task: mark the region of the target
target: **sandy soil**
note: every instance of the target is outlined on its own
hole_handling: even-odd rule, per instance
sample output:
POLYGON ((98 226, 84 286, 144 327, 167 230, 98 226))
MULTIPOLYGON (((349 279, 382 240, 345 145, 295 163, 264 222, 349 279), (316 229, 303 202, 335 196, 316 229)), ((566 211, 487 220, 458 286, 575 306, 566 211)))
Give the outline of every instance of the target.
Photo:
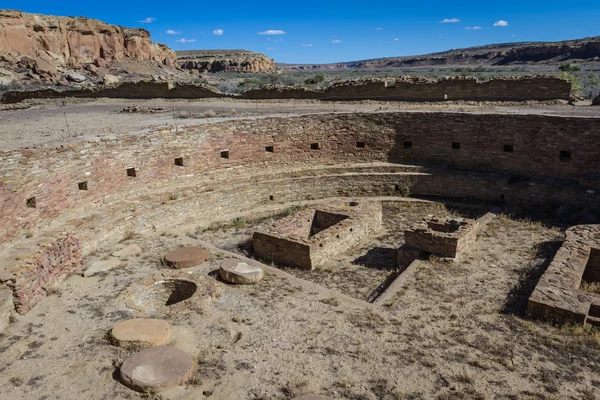
MULTIPOLYGON (((297 280, 269 273, 261 283, 253 286, 231 286, 218 282, 224 293, 202 312, 171 316, 173 334, 170 343, 187 351, 198 361, 197 371, 190 385, 166 392, 156 398, 175 399, 289 399, 304 393, 315 392, 341 399, 597 399, 600 392, 600 335, 585 329, 553 326, 524 318, 527 297, 558 246, 561 233, 557 228, 501 217, 493 220, 464 261, 455 263, 427 262, 385 306, 360 305, 332 292, 304 285, 297 280)), ((120 246, 135 242, 143 248, 143 255, 126 260, 121 268, 88 279, 74 274, 28 315, 17 317, 0 339, 0 392, 5 399, 131 399, 149 398, 128 389, 115 379, 119 364, 132 352, 109 345, 105 334, 115 323, 129 318, 130 312, 116 298, 134 281, 165 268, 159 261, 164 253, 182 244, 196 243, 193 232, 177 234, 159 231, 142 236, 134 235, 120 246)), ((360 257, 372 246, 393 247, 402 240, 398 233, 418 216, 431 211, 444 213, 442 206, 429 205, 416 207, 409 204, 385 210, 385 233, 351 251, 360 257)), ((203 238, 226 247, 242 238, 255 222, 248 222, 229 242, 224 239, 234 226, 199 233, 203 238)), ((362 297, 370 288, 360 288, 360 280, 351 280, 353 270, 344 271, 345 285, 332 285, 333 278, 322 279, 325 284, 343 291, 353 287, 362 297)), ((197 269, 208 278, 226 252, 213 251, 208 262, 197 269)), ((117 247, 103 249, 85 260, 86 268, 94 261, 108 257, 117 247)), ((339 275, 332 271, 321 271, 322 276, 339 275)), ((378 271, 363 274, 378 277, 378 271)), ((342 261, 356 256, 348 254, 342 261)), ((361 269, 378 269, 367 265, 361 269)))
POLYGON ((324 102, 295 100, 279 101, 250 101, 228 99, 184 100, 135 100, 103 99, 92 100, 78 99, 66 99, 64 107, 61 100, 34 100, 15 105, 5 105, 0 108, 0 149, 7 150, 33 146, 62 144, 80 138, 110 136, 131 133, 141 133, 155 128, 194 125, 234 118, 258 118, 270 116, 297 115, 312 113, 378 112, 385 111, 422 112, 434 111, 486 113, 546 114, 576 116, 600 116, 600 110, 596 107, 589 107, 589 102, 584 102, 575 107, 559 103, 487 103, 457 102, 437 104, 377 102, 370 101, 356 102, 324 102), (161 113, 120 113, 124 108, 132 105, 138 105, 144 108, 159 107, 165 109, 161 113))

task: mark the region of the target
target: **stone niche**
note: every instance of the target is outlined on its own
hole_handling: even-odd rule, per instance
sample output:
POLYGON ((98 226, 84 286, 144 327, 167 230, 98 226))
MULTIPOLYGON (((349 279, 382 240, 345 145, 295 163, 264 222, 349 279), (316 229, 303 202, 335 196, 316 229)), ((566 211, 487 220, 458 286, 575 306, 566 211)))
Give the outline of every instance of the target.
POLYGON ((415 227, 405 230, 405 245, 414 248, 420 249, 425 252, 441 257, 448 258, 456 258, 462 253, 473 245, 477 237, 477 230, 478 222, 470 219, 462 218, 441 218, 431 217, 415 227))
POLYGON ((586 286, 592 286, 600 283, 600 225, 580 225, 569 228, 566 232, 565 240, 546 271, 539 281, 528 302, 528 312, 532 317, 553 320, 559 322, 600 325, 600 294, 584 290, 586 286))
POLYGON ((291 216, 282 219, 254 233, 253 238, 254 252, 257 257, 267 262, 271 262, 284 266, 290 266, 305 269, 312 269, 329 261, 338 254, 354 246, 369 235, 380 231, 382 226, 382 210, 381 203, 376 201, 348 201, 331 203, 316 208, 304 209, 291 216))

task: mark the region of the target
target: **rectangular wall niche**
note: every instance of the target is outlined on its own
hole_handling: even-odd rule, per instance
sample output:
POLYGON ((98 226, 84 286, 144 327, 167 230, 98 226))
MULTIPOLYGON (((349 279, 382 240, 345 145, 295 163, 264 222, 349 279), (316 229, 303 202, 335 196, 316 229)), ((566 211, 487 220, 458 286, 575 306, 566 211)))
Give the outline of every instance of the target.
POLYGON ((29 208, 36 208, 36 199, 35 197, 31 197, 26 200, 26 206, 29 208))
POLYGON ((457 150, 461 148, 461 146, 460 142, 452 142, 452 149, 457 150))
POLYGON ((125 171, 127 171, 127 176, 130 177, 136 177, 136 169, 134 168, 129 168, 125 171))
POLYGON ((312 150, 318 150, 319 148, 319 143, 311 143, 310 148, 312 150))
POLYGON ((365 148, 365 142, 357 142, 356 145, 357 148, 365 148))
POLYGON ((182 157, 179 157, 174 159, 174 162, 176 166, 184 166, 184 162, 182 157))
POLYGON ((412 147, 412 142, 410 141, 405 141, 403 144, 403 148, 406 149, 411 149, 412 147))
POLYGON ((571 161, 571 151, 561 151, 560 154, 560 160, 563 161, 571 161))
POLYGON ((504 152, 507 153, 512 153, 514 152, 514 148, 513 145, 504 145, 504 152))
POLYGON ((274 146, 266 146, 265 148, 265 152, 274 153, 274 146))
POLYGON ((87 191, 88 189, 88 183, 89 182, 86 181, 78 183, 78 189, 80 190, 87 191))
POLYGON ((220 154, 221 158, 225 159, 229 159, 229 150, 224 150, 220 152, 220 154))

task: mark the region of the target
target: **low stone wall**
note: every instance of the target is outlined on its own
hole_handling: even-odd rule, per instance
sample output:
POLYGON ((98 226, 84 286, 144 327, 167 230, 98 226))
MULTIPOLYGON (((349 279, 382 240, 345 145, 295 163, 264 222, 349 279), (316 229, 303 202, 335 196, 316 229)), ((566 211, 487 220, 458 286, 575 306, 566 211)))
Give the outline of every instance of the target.
POLYGON ((240 98, 249 99, 311 99, 349 101, 369 100, 392 101, 420 101, 435 102, 448 100, 453 101, 463 100, 480 101, 518 101, 535 100, 539 101, 561 99, 570 100, 571 84, 566 80, 560 78, 547 76, 536 76, 534 77, 520 77, 496 78, 481 82, 474 78, 466 77, 444 78, 437 80, 422 78, 405 78, 392 81, 381 80, 349 81, 339 83, 322 90, 314 89, 283 87, 267 87, 250 90, 242 94, 240 98))
POLYGON ((24 314, 30 310, 50 292, 54 289, 56 284, 81 267, 81 247, 79 239, 69 234, 64 237, 45 239, 32 248, 32 251, 28 254, 19 253, 16 257, 8 257, 1 260, 0 281, 5 284, 12 290, 16 309, 19 313, 24 314))
POLYGON ((475 78, 445 78, 434 80, 421 78, 401 79, 394 81, 373 80, 341 82, 323 90, 294 87, 278 87, 274 86, 248 90, 240 95, 223 94, 211 86, 179 83, 173 84, 165 82, 158 83, 150 82, 124 83, 118 86, 104 88, 60 91, 52 89, 32 91, 7 91, 0 99, 0 103, 14 103, 33 98, 63 98, 68 97, 97 98, 101 97, 135 99, 170 98, 188 99, 219 98, 223 97, 258 100, 281 99, 309 99, 335 101, 354 101, 369 100, 392 101, 430 102, 467 100, 474 101, 541 101, 561 99, 570 101, 571 83, 561 78, 540 76, 542 77, 531 77, 497 78, 480 82, 475 78))
POLYGON ((34 91, 7 91, 0 99, 0 103, 16 103, 24 100, 38 98, 67 98, 71 97, 88 98, 112 98, 135 99, 151 99, 155 98, 188 99, 219 98, 227 96, 210 86, 198 84, 187 84, 163 82, 126 82, 115 86, 90 89, 66 90, 62 91, 53 89, 46 89, 34 91))
POLYGON ((572 227, 567 230, 564 243, 555 256, 552 262, 538 283, 528 302, 528 313, 535 318, 547 319, 562 322, 583 324, 590 323, 600 326, 600 294, 586 292, 581 289, 582 279, 594 280, 598 278, 600 269, 600 225, 581 225, 572 227))

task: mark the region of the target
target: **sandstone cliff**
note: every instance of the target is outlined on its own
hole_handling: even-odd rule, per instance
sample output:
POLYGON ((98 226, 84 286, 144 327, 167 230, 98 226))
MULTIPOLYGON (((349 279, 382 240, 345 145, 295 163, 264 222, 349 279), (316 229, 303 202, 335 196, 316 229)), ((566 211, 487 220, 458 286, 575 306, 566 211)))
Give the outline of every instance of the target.
POLYGON ((0 66, 18 72, 28 70, 45 81, 57 80, 65 69, 71 70, 85 67, 91 72, 120 60, 134 60, 142 62, 149 62, 167 66, 173 65, 176 59, 175 53, 166 46, 151 41, 149 32, 143 29, 133 29, 112 25, 96 20, 86 18, 60 17, 24 13, 19 11, 0 10, 0 62, 0 66))
POLYGON ((205 50, 201 51, 177 51, 177 63, 179 67, 189 71, 199 71, 199 73, 212 72, 219 72, 223 71, 230 72, 255 73, 269 73, 277 71, 274 61, 263 54, 242 50, 205 50))

